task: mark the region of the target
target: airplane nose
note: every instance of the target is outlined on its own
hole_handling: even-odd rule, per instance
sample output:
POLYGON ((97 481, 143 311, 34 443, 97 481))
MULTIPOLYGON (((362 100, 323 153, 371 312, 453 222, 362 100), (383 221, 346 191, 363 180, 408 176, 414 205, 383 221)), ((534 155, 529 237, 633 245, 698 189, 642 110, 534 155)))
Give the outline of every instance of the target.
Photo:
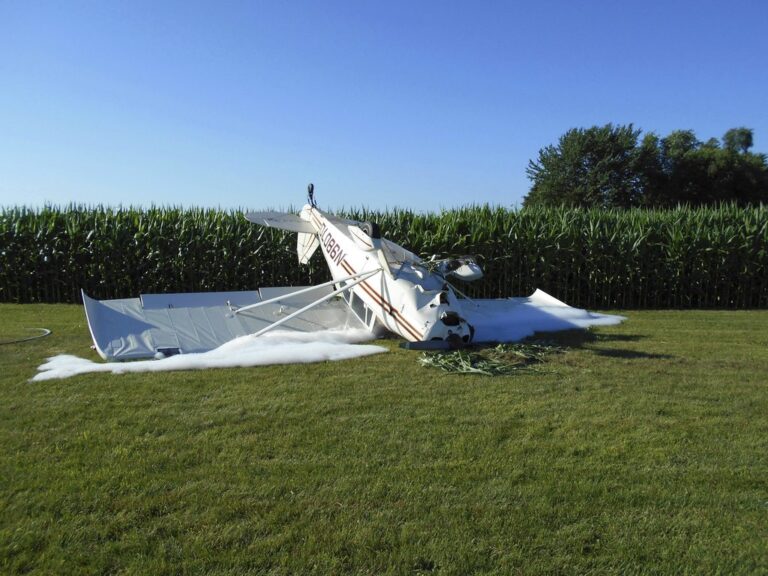
POLYGON ((445 326, 457 326, 461 323, 461 319, 458 314, 454 311, 448 311, 443 313, 440 319, 445 326))

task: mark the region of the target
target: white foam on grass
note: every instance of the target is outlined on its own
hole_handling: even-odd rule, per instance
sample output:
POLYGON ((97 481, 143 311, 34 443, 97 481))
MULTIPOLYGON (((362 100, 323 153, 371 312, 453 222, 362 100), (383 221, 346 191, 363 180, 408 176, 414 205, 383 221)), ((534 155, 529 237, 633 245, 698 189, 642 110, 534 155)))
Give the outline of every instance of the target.
POLYGON ((537 289, 530 297, 492 300, 481 300, 466 309, 464 315, 467 320, 475 329, 474 342, 517 342, 538 332, 552 332, 577 329, 584 329, 594 326, 607 326, 616 325, 627 319, 623 316, 603 314, 572 307, 537 289))
POLYGON ((278 364, 287 364, 342 360, 366 356, 388 351, 384 347, 359 343, 374 338, 369 331, 362 329, 346 329, 311 332, 273 331, 258 337, 249 335, 234 339, 211 351, 200 353, 181 354, 155 360, 101 363, 71 355, 60 355, 49 358, 38 369, 38 373, 30 380, 35 381, 66 378, 80 374, 99 372, 119 374, 141 372, 156 372, 182 370, 195 370, 211 368, 246 367, 278 364))

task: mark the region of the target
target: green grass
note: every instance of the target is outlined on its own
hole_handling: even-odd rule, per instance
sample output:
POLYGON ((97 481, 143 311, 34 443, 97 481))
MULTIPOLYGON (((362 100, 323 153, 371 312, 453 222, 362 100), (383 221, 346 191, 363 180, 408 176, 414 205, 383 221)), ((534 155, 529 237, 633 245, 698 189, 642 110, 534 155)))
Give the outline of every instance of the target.
POLYGON ((27 382, 46 356, 67 352, 95 359, 81 308, 67 305, 1 305, 0 341, 25 335, 24 328, 48 327, 54 334, 42 340, 0 347, 0 573, 86 574, 429 574, 768 574, 768 312, 632 312, 626 324, 563 340, 566 352, 549 356, 537 371, 498 377, 455 375, 418 365, 419 353, 399 349, 395 340, 382 341, 391 353, 339 363, 152 374, 90 375, 38 383, 27 382))

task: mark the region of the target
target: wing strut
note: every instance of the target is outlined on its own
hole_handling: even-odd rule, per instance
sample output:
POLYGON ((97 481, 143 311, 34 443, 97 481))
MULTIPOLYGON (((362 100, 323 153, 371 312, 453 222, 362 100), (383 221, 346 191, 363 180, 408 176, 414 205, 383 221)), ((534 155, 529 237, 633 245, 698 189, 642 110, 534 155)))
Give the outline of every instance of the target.
POLYGON ((462 291, 457 288, 457 287, 446 280, 446 284, 448 284, 453 290, 459 294, 470 303, 475 304, 475 301, 467 295, 462 291))
MULTIPOLYGON (((236 314, 265 305, 288 299, 292 297, 313 291, 330 285, 355 279, 365 275, 370 275, 381 270, 377 268, 376 270, 366 271, 339 279, 331 280, 327 282, 309 287, 293 292, 258 302, 253 304, 238 308, 233 312, 236 314)), ((335 294, 335 292, 330 294, 335 294)))
MULTIPOLYGON (((355 281, 326 295, 302 308, 275 322, 253 334, 255 338, 271 330, 284 323, 335 296, 349 290, 358 284, 364 281, 377 273, 381 272, 381 268, 375 270, 367 271, 348 278, 335 281, 333 282, 341 282, 353 278, 357 278, 355 281)), ((240 309, 238 312, 244 310, 240 309)), ((311 288, 317 288, 318 286, 311 288)))

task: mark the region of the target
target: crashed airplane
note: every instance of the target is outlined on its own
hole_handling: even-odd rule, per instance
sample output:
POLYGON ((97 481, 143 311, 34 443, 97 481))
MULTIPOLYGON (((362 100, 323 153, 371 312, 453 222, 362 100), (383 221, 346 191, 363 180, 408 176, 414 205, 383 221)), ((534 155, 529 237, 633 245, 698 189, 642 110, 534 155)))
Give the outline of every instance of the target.
POLYGON ((595 313, 571 307, 538 289, 530 297, 498 299, 470 299, 451 283, 457 280, 469 282, 482 278, 482 270, 472 258, 426 260, 383 237, 376 223, 351 221, 320 211, 314 199, 314 188, 310 183, 308 201, 298 215, 272 212, 252 212, 244 216, 255 224, 296 232, 299 263, 306 264, 319 247, 333 279, 320 285, 305 287, 265 287, 251 291, 162 294, 148 294, 133 298, 97 301, 83 294, 86 316, 96 351, 107 361, 152 358, 209 351, 237 337, 250 334, 257 337, 276 328, 307 332, 342 327, 364 328, 374 333, 391 332, 406 340, 405 347, 419 349, 445 349, 480 343, 518 341, 536 332, 556 331, 620 323, 624 317, 595 313))

